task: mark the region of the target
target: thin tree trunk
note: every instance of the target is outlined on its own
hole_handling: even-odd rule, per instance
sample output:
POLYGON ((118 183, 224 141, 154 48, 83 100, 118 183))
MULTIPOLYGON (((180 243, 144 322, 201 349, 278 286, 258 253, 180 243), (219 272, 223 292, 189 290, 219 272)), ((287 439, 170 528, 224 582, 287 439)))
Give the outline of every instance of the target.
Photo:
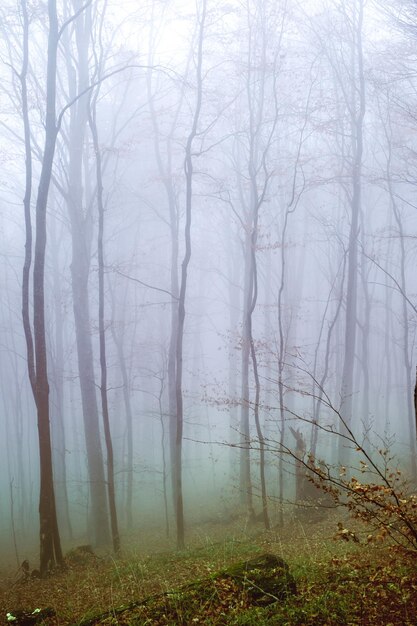
POLYGON ((133 526, 133 414, 130 395, 130 389, 129 380, 124 351, 124 333, 118 334, 112 322, 111 331, 117 354, 122 378, 123 390, 123 396, 126 415, 126 440, 127 444, 126 465, 127 476, 126 485, 126 513, 127 527, 130 531, 133 526))
MULTIPOLYGON (((415 405, 413 408, 413 372, 411 355, 413 350, 410 344, 410 333, 408 311, 406 298, 402 296, 402 313, 404 329, 403 340, 403 349, 402 353, 404 366, 406 374, 406 387, 408 423, 410 438, 411 462, 411 470, 414 481, 417 481, 417 469, 416 446, 415 438, 417 430, 416 423, 415 405)), ((389 192, 395 220, 398 229, 400 250, 400 262, 401 274, 400 283, 402 294, 407 293, 405 269, 406 265, 406 253, 404 241, 404 232, 403 225, 395 194, 392 187, 391 168, 392 146, 390 137, 389 142, 389 151, 387 163, 387 179, 389 192)), ((414 405, 415 403, 415 388, 414 390, 414 405)))
POLYGON ((255 518, 255 513, 253 505, 252 480, 251 476, 250 423, 249 419, 250 411, 249 366, 251 350, 251 310, 253 295, 253 281, 252 260, 253 260, 251 248, 252 242, 252 236, 248 231, 245 235, 245 274, 244 297, 243 326, 242 349, 242 387, 241 389, 242 401, 240 421, 240 427, 241 439, 240 444, 241 448, 240 463, 240 484, 241 502, 245 506, 249 521, 253 522, 255 518))
POLYGON ((344 254, 342 262, 342 268, 338 270, 342 277, 340 288, 340 295, 337 301, 336 309, 333 318, 328 327, 324 360, 324 370, 318 382, 316 376, 317 368, 318 352, 320 345, 320 341, 330 301, 337 276, 335 278, 330 291, 323 316, 319 339, 317 345, 314 362, 313 407, 313 419, 310 448, 310 454, 315 459, 317 454, 318 435, 320 420, 320 412, 330 366, 330 350, 333 333, 341 311, 343 302, 343 291, 345 276, 346 253, 344 254))
MULTIPOLYGON (((351 217, 348 246, 345 333, 345 342, 341 389, 341 403, 340 414, 342 418, 341 433, 345 434, 352 424, 353 390, 353 379, 355 360, 357 321, 358 246, 358 235, 361 206, 362 179, 363 139, 363 125, 365 114, 365 86, 363 64, 362 35, 363 23, 363 0, 355 0, 353 9, 354 41, 352 41, 352 74, 351 79, 352 99, 349 106, 351 113, 350 123, 352 138, 351 146, 352 154, 352 170, 351 174, 352 188, 352 196, 350 201, 351 217)), ((347 465, 349 454, 342 436, 339 441, 339 460, 342 465, 347 465)))
POLYGON ((114 458, 110 424, 107 390, 107 375, 106 344, 104 314, 104 246, 103 242, 104 226, 104 211, 103 192, 102 163, 95 114, 95 98, 89 110, 89 124, 92 136, 96 162, 98 221, 98 265, 99 299, 99 336, 101 381, 100 388, 102 407, 102 414, 107 456, 107 483, 111 530, 113 549, 116 555, 120 552, 120 541, 115 494, 114 473, 114 458))
MULTIPOLYGON (((268 511, 268 505, 266 484, 265 471, 265 441, 260 422, 259 412, 260 396, 260 382, 258 369, 258 365, 254 343, 252 335, 252 331, 250 331, 251 336, 250 343, 252 364, 255 381, 255 394, 254 417, 260 449, 260 478, 261 488, 262 510, 262 518, 266 530, 270 530, 270 525, 268 511)), ((257 287, 255 286, 253 304, 253 309, 256 303, 257 287)), ((254 273, 256 277, 256 266, 254 263, 254 273)), ((257 281, 255 277, 255 284, 256 286, 257 281)), ((255 255, 255 251, 253 251, 253 255, 255 255)))
POLYGON ((185 300, 186 296, 188 268, 191 257, 191 232, 193 171, 194 173, 192 147, 196 134, 202 106, 202 80, 203 45, 206 11, 206 0, 202 0, 202 7, 199 19, 197 51, 197 66, 196 70, 197 86, 197 96, 191 131, 188 137, 186 145, 184 166, 186 181, 186 218, 184 235, 185 243, 185 252, 181 268, 181 278, 178 303, 178 324, 176 346, 176 399, 177 415, 175 450, 175 486, 177 541, 177 549, 183 549, 185 545, 185 534, 183 504, 182 475, 182 449, 184 416, 183 411, 183 346, 185 315, 185 300))
POLYGON ((167 488, 167 471, 166 450, 165 452, 166 444, 165 438, 166 438, 164 418, 162 398, 164 393, 164 384, 165 372, 160 381, 160 390, 158 396, 158 404, 161 429, 161 441, 162 463, 162 481, 164 508, 165 521, 166 537, 168 538, 170 534, 169 521, 168 499, 167 488))
POLYGON ((69 539, 73 538, 68 496, 66 461, 66 447, 65 442, 66 438, 64 414, 64 349, 63 326, 63 312, 62 308, 63 298, 59 268, 59 246, 56 238, 55 221, 51 220, 52 263, 53 303, 55 323, 55 356, 53 365, 52 388, 54 392, 52 429, 53 459, 56 483, 59 487, 57 498, 57 507, 60 524, 64 528, 69 539))
MULTIPOLYGON (((168 206, 171 250, 170 255, 170 289, 171 297, 170 320, 170 337, 169 341, 167 374, 168 378, 168 404, 169 420, 168 427, 171 473, 171 482, 174 506, 175 510, 177 500, 175 470, 177 419, 176 379, 176 358, 177 348, 179 281, 178 271, 179 249, 179 218, 176 193, 174 187, 172 167, 172 148, 173 136, 177 123, 185 93, 183 90, 174 114, 170 131, 166 139, 166 157, 164 162, 162 154, 158 116, 154 106, 154 95, 152 91, 152 72, 150 68, 147 75, 147 87, 153 132, 154 148, 159 174, 163 183, 168 206)), ((152 45, 150 47, 148 57, 148 64, 151 69, 154 62, 152 45)), ((151 28, 153 28, 154 22, 152 13, 151 28)), ((150 37, 152 41, 152 31, 150 37)))

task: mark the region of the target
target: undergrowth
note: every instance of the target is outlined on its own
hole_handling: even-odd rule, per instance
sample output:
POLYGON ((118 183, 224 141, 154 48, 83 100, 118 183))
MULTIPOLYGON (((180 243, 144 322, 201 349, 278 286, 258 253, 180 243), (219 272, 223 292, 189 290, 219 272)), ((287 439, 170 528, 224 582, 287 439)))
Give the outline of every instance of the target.
POLYGON ((135 541, 125 545, 124 557, 116 560, 108 556, 89 555, 81 562, 70 562, 66 571, 55 573, 45 580, 31 580, 14 585, 11 577, 2 581, 0 608, 4 624, 7 612, 52 607, 56 616, 44 619, 44 624, 66 626, 71 624, 154 625, 231 624, 236 626, 263 625, 351 625, 415 625, 417 613, 417 573, 415 557, 386 544, 368 545, 365 530, 355 527, 356 542, 347 542, 337 531, 337 518, 333 517, 316 524, 293 521, 285 527, 268 532, 255 532, 237 524, 225 529, 210 527, 191 529, 189 548, 181 553, 162 546, 157 534, 148 537, 145 552, 143 532, 140 550, 135 541), (263 607, 251 606, 244 594, 233 582, 213 583, 212 575, 232 564, 265 552, 279 555, 287 562, 296 581, 298 593, 289 599, 263 607))

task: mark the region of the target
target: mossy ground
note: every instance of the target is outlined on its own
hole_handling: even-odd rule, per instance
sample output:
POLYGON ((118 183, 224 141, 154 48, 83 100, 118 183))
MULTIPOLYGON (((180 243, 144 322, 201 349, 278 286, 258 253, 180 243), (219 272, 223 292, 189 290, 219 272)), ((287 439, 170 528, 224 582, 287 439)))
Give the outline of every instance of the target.
POLYGON ((318 523, 292 522, 268 532, 246 526, 243 520, 227 527, 199 525, 189 529, 189 548, 177 553, 171 542, 161 538, 157 532, 138 532, 139 541, 134 536, 124 539, 124 556, 118 560, 106 555, 88 556, 81 562, 70 562, 66 571, 55 573, 45 580, 32 580, 19 584, 12 584, 12 579, 6 577, 1 581, 0 612, 4 624, 7 611, 52 607, 56 614, 44 623, 65 626, 85 622, 96 616, 96 624, 145 625, 231 624, 236 625, 310 625, 357 624, 381 626, 396 625, 415 625, 417 621, 417 572, 416 555, 403 554, 384 544, 366 545, 366 532, 355 531, 361 543, 335 541, 338 517, 332 516, 318 523), (284 601, 264 607, 253 606, 245 593, 230 579, 213 580, 213 574, 237 562, 265 552, 279 555, 287 562, 296 581, 298 594, 284 601))

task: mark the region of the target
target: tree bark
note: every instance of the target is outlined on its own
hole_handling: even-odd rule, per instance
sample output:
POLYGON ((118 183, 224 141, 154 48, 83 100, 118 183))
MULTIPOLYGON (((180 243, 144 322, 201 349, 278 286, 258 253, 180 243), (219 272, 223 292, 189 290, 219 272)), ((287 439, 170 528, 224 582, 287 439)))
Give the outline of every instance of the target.
POLYGON ((40 467, 40 486, 39 507, 40 529, 40 572, 43 577, 50 567, 56 563, 62 564, 63 560, 56 511, 53 475, 49 406, 49 390, 45 325, 45 300, 44 289, 46 238, 46 212, 57 136, 56 115, 56 84, 58 37, 58 24, 55 0, 48 0, 48 13, 49 23, 47 61, 45 139, 36 204, 36 233, 34 253, 33 284, 33 341, 30 323, 29 304, 29 287, 32 237, 30 211, 32 180, 31 152, 26 80, 28 57, 28 45, 29 25, 26 2, 22 0, 22 7, 24 23, 24 46, 23 67, 21 76, 26 156, 26 187, 24 200, 26 235, 26 249, 23 273, 23 296, 22 307, 28 359, 28 371, 36 406, 38 427, 40 467))
MULTIPOLYGON (((71 107, 68 145, 69 151, 68 184, 67 203, 70 217, 72 249, 71 278, 79 376, 90 488, 92 526, 95 545, 106 545, 109 540, 108 509, 96 390, 90 318, 89 290, 88 285, 91 259, 92 221, 91 209, 83 207, 83 154, 86 128, 88 117, 88 95, 84 95, 71 107)), ((85 15, 79 15, 75 21, 76 49, 77 65, 73 65, 74 55, 67 40, 65 47, 70 94, 72 100, 89 87, 88 69, 89 65, 89 38, 91 30, 91 6, 85 9, 85 15)), ((81 2, 77 0, 74 7, 80 8, 81 2)))

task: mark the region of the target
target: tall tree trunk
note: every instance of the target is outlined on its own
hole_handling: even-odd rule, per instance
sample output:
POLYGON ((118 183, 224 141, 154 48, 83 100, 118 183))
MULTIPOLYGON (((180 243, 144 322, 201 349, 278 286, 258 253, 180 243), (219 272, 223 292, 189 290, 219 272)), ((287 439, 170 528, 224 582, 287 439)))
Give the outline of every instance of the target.
MULTIPOLYGON (((112 322, 111 329, 112 337, 115 345, 122 379, 123 391, 123 395, 126 417, 126 442, 127 446, 126 459, 126 501, 125 506, 127 527, 130 531, 133 526, 133 414, 130 394, 131 394, 128 371, 126 364, 124 348, 124 331, 117 332, 112 322)), ((114 311, 114 297, 112 292, 113 309, 114 311)))
POLYGON ((330 350, 334 331, 342 309, 343 299, 343 291, 345 276, 346 254, 344 254, 336 276, 331 287, 323 316, 318 343, 315 354, 313 374, 314 372, 313 399, 313 418, 310 448, 309 452, 313 458, 316 458, 317 452, 318 438, 320 422, 320 412, 322 408, 322 403, 325 393, 326 383, 330 367, 331 357, 330 350), (324 324, 327 319, 327 314, 332 296, 334 287, 339 274, 341 274, 340 294, 336 301, 336 307, 333 317, 328 326, 324 359, 323 371, 317 385, 317 363, 321 337, 323 332, 324 324))
POLYGON ((251 248, 252 242, 252 234, 249 230, 250 226, 247 223, 245 237, 245 254, 244 263, 245 267, 243 325, 242 347, 241 400, 240 431, 241 438, 240 445, 241 450, 240 463, 240 485, 241 503, 245 506, 248 517, 251 522, 255 519, 255 514, 253 504, 251 469, 250 432, 250 402, 249 369, 251 349, 251 325, 253 290, 253 277, 252 260, 253 260, 251 248))
POLYGON ((57 495, 57 508, 61 529, 64 529, 66 535, 71 540, 73 535, 70 515, 67 484, 67 477, 66 460, 67 452, 65 442, 66 438, 64 412, 64 344, 63 321, 63 298, 59 265, 59 246, 56 236, 55 220, 51 220, 51 241, 53 273, 52 279, 53 303, 55 326, 55 350, 53 366, 53 373, 51 377, 52 387, 53 408, 52 413, 53 417, 52 422, 53 461, 56 484, 60 486, 57 495))
POLYGON ((114 471, 114 458, 109 415, 107 388, 107 366, 104 310, 105 306, 104 299, 104 246, 103 242, 104 228, 103 176, 102 171, 102 162, 96 120, 96 96, 89 110, 89 124, 93 140, 96 163, 98 222, 98 271, 99 293, 99 336, 101 381, 100 388, 102 407, 102 414, 107 455, 107 484, 112 542, 115 554, 120 553, 120 541, 115 494, 114 471))
MULTIPOLYGON (((261 389, 256 352, 252 334, 252 328, 250 328, 250 345, 252 365, 254 374, 255 384, 255 394, 254 417, 260 451, 260 477, 261 491, 262 513, 263 522, 266 530, 270 530, 267 493, 265 471, 265 441, 260 421, 259 409, 260 403, 260 393, 261 389)), ((255 247, 252 251, 253 258, 254 288, 252 307, 252 313, 255 307, 257 299, 257 271, 255 255, 255 247)))
MULTIPOLYGON (((228 273, 229 321, 228 354, 228 396, 231 400, 231 404, 229 410, 229 441, 230 445, 229 456, 229 474, 230 484, 235 484, 238 477, 236 472, 239 468, 239 459, 237 446, 239 442, 239 417, 238 406, 236 401, 238 397, 238 354, 237 347, 239 339, 237 330, 239 323, 240 301, 240 294, 241 290, 239 286, 240 274, 240 267, 238 251, 235 243, 236 250, 231 250, 228 256, 228 273)), ((231 217, 228 212, 226 227, 227 237, 230 242, 236 241, 236 236, 233 230, 231 217)))
POLYGON ((416 434, 415 409, 413 405, 413 393, 414 375, 412 363, 412 347, 410 344, 410 330, 408 306, 406 297, 407 293, 406 272, 406 255, 404 231, 403 223, 395 192, 393 188, 391 167, 392 155, 392 134, 391 121, 389 120, 388 125, 384 128, 388 146, 388 153, 386 169, 386 176, 391 205, 398 231, 398 238, 400 250, 400 279, 398 283, 401 293, 401 303, 403 323, 403 346, 402 353, 406 382, 406 400, 408 424, 410 439, 410 459, 411 471, 414 481, 417 481, 416 434))
POLYGON ((183 503, 182 474, 182 457, 183 423, 184 419, 183 408, 183 348, 185 313, 185 302, 187 286, 188 268, 191 257, 191 228, 194 166, 193 161, 193 143, 196 136, 201 111, 203 78, 202 74, 203 52, 203 47, 206 13, 206 0, 202 0, 201 7, 201 13, 198 17, 197 54, 196 74, 197 86, 197 95, 191 130, 186 143, 184 167, 186 182, 186 216, 184 236, 185 246, 185 252, 181 267, 181 275, 178 305, 178 324, 176 344, 176 426, 174 482, 175 486, 175 504, 177 536, 177 545, 179 549, 183 549, 185 544, 185 533, 183 503))
POLYGON ((178 272, 179 250, 179 218, 177 197, 174 185, 172 166, 172 147, 174 133, 186 91, 182 91, 174 114, 172 123, 165 144, 166 155, 164 159, 157 113, 154 104, 154 94, 152 90, 152 66, 154 62, 153 37, 154 17, 152 13, 151 26, 150 45, 148 57, 149 70, 147 76, 147 87, 153 133, 154 150, 159 174, 163 183, 168 207, 170 238, 171 249, 170 254, 170 290, 171 296, 170 319, 170 336, 169 340, 167 372, 168 382, 168 427, 172 490, 174 507, 175 510, 177 500, 175 471, 177 420, 176 378, 176 365, 178 321, 179 277, 178 272))
MULTIPOLYGON (((70 217, 72 249, 71 278, 79 376, 86 446, 91 502, 91 516, 94 541, 96 545, 103 545, 109 542, 109 531, 106 489, 96 390, 90 319, 89 291, 88 286, 91 256, 92 228, 91 208, 84 208, 86 201, 83 196, 83 156, 86 128, 88 117, 88 94, 77 100, 70 111, 68 184, 68 208, 70 217)), ((89 87, 88 69, 89 65, 89 40, 91 29, 91 5, 85 9, 85 15, 79 15, 75 21, 76 49, 77 60, 76 69, 73 65, 74 54, 66 40, 66 53, 68 77, 71 97, 75 98, 89 87)), ((81 5, 80 0, 75 0, 74 5, 78 10, 81 5)))
POLYGON ((346 301, 344 354, 341 388, 341 402, 340 413, 342 420, 340 432, 342 436, 339 441, 339 460, 342 465, 348 464, 349 451, 346 447, 343 435, 352 427, 353 383, 355 360, 357 326, 358 240, 359 224, 361 208, 363 144, 363 125, 365 114, 365 85, 363 63, 362 34, 363 28, 363 0, 354 0, 352 11, 352 20, 353 40, 351 44, 351 101, 346 103, 350 112, 351 150, 351 188, 350 209, 350 224, 347 261, 347 278, 346 301))
POLYGON ((58 24, 55 0, 48 0, 48 10, 49 26, 47 60, 45 142, 42 158, 40 178, 36 203, 36 234, 34 254, 33 285, 33 342, 30 324, 29 301, 29 282, 31 259, 31 245, 32 239, 30 215, 31 183, 31 152, 26 79, 28 60, 28 47, 29 25, 26 1, 21 1, 24 23, 24 53, 21 77, 26 156, 26 189, 24 203, 25 208, 26 250, 23 274, 23 317, 28 359, 28 371, 37 411, 40 465, 40 487, 39 506, 40 528, 40 575, 45 575, 51 565, 63 562, 56 511, 53 474, 49 406, 49 391, 45 326, 45 303, 44 288, 46 237, 46 212, 57 136, 56 113, 56 85, 58 36, 58 24))

